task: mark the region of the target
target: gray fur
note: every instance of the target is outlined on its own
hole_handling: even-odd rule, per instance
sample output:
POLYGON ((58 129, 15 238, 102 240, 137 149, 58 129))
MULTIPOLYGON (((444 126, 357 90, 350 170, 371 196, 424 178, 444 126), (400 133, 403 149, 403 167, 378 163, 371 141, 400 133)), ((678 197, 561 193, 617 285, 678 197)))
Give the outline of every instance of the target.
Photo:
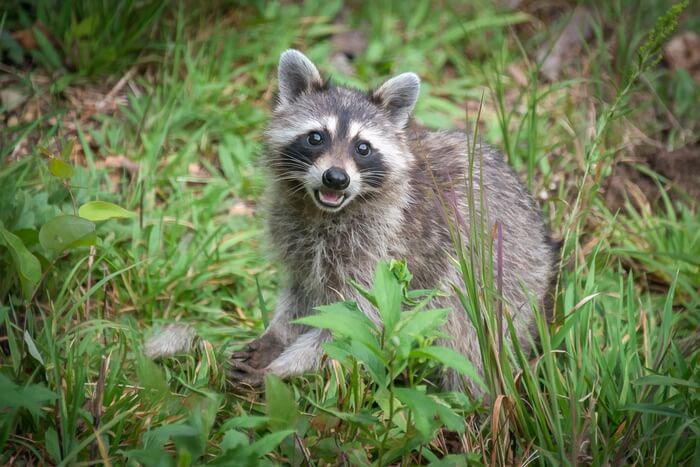
POLYGON ((147 339, 144 348, 145 355, 149 358, 155 359, 168 357, 180 354, 189 353, 192 349, 197 338, 195 330, 188 325, 178 324, 169 324, 155 332, 147 339))
MULTIPOLYGON (((451 216, 463 229, 463 238, 468 239, 467 225, 484 221, 487 233, 497 221, 503 226, 504 274, 504 295, 521 343, 527 346, 534 319, 527 292, 542 305, 554 278, 556 251, 549 239, 537 205, 499 153, 486 145, 477 144, 473 181, 477 201, 483 192, 487 216, 476 206, 476 219, 471 219, 467 205, 468 137, 459 131, 428 131, 405 122, 418 96, 419 79, 411 73, 390 80, 372 94, 340 87, 307 88, 290 100, 289 88, 288 68, 310 70, 299 52, 285 52, 280 63, 281 92, 285 95, 273 113, 267 133, 267 148, 263 161, 270 176, 265 202, 269 238, 275 258, 286 274, 286 286, 280 296, 274 318, 263 338, 282 344, 267 367, 258 369, 245 367, 243 371, 271 372, 285 377, 315 370, 322 359, 321 343, 329 338, 328 333, 289 323, 296 318, 310 314, 314 307, 342 300, 354 300, 371 319, 378 323, 376 312, 348 282, 349 278, 370 285, 377 261, 405 257, 413 276, 413 288, 440 287, 447 291, 462 278, 449 256, 454 250, 443 205, 457 209, 451 216), (328 212, 312 196, 319 183, 310 173, 323 171, 329 165, 345 167, 352 176, 355 190, 339 210, 328 212), (289 161, 289 144, 313 130, 327 130, 332 136, 325 153, 311 161, 289 161), (381 170, 367 175, 356 169, 358 158, 352 159, 353 131, 358 129, 381 154, 381 170), (381 177, 381 183, 370 187, 371 176, 381 177)), ((466 356, 481 370, 481 360, 475 330, 455 296, 436 299, 435 306, 453 308, 444 331, 452 337, 444 342, 466 356)), ((453 374, 444 381, 446 388, 457 389, 462 386, 453 374)), ((239 371, 231 377, 245 380, 239 371)), ((469 389, 478 394, 478 389, 468 382, 469 389)), ((316 80, 315 72, 308 75, 316 80)))
POLYGON ((308 91, 314 87, 322 84, 320 75, 314 64, 305 56, 296 50, 291 49, 286 51, 281 55, 278 73, 279 87, 279 98, 282 103, 290 103, 302 94, 308 91))
POLYGON ((397 127, 404 127, 408 120, 418 98, 420 87, 420 79, 415 73, 404 73, 390 79, 381 86, 373 93, 373 97, 381 102, 381 103, 389 112, 389 117, 397 127))

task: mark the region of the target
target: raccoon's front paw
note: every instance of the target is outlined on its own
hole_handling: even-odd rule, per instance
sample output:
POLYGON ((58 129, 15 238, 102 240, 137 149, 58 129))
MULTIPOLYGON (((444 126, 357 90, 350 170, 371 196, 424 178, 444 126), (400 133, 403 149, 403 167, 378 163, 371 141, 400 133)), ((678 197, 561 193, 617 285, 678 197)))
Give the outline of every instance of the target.
POLYGON ((235 361, 246 365, 256 369, 261 369, 266 367, 282 353, 283 349, 282 343, 271 334, 265 334, 258 339, 249 343, 244 349, 234 352, 231 356, 231 361, 235 361))
POLYGON ((228 383, 235 387, 245 385, 255 388, 264 385, 265 370, 256 368, 232 356, 232 357, 229 361, 229 366, 227 371, 228 383))

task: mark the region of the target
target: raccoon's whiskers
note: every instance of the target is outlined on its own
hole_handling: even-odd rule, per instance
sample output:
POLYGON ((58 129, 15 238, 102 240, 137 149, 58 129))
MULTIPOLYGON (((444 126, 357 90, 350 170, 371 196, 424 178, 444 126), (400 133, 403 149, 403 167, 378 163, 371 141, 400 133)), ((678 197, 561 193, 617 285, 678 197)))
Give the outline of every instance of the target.
POLYGON ((292 158, 295 162, 299 162, 304 163, 308 165, 312 165, 311 160, 305 155, 297 151, 287 149, 287 150, 280 151, 279 155, 285 156, 288 158, 292 158))

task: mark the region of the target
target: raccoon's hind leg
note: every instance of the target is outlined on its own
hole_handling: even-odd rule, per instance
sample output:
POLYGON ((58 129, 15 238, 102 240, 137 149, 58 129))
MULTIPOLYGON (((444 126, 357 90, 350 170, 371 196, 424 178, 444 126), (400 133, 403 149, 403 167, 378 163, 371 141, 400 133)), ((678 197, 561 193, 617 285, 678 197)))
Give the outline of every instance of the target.
MULTIPOLYGON (((459 301, 453 299, 439 304, 439 307, 451 308, 452 310, 449 314, 446 322, 443 326, 443 331, 450 337, 438 339, 439 344, 449 347, 463 355, 469 360, 479 375, 483 378, 481 352, 476 331, 468 316, 459 301)), ((478 398, 482 396, 484 391, 477 383, 461 375, 452 369, 446 369, 442 379, 442 387, 447 390, 461 392, 468 390, 472 396, 478 398)))

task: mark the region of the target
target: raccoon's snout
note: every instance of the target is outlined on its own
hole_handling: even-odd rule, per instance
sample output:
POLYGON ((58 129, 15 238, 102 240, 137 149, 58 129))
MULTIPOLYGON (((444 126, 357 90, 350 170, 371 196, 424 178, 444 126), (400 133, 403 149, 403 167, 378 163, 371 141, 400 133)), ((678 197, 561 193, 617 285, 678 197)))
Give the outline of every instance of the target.
POLYGON ((328 188, 336 190, 342 190, 348 187, 350 183, 350 177, 344 169, 337 167, 331 167, 324 172, 322 176, 322 181, 324 185, 328 188))

